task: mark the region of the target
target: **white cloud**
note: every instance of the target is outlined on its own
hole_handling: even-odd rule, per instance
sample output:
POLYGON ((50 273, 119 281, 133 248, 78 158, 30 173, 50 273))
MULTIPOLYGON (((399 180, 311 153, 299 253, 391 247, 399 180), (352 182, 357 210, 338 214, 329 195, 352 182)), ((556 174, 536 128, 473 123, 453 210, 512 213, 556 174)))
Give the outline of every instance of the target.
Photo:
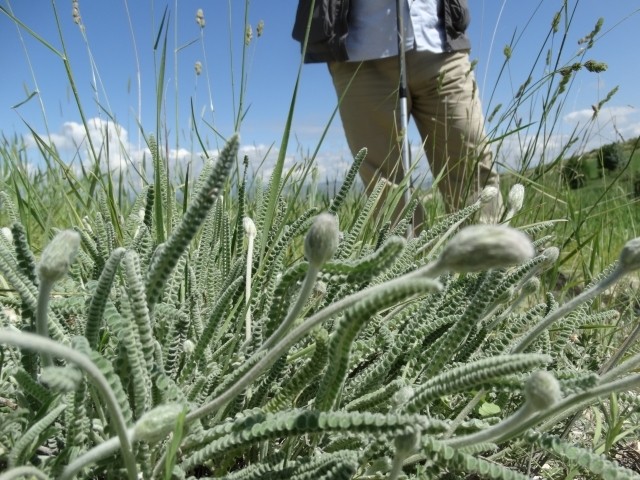
POLYGON ((543 158, 546 163, 553 161, 561 154, 565 158, 586 152, 606 144, 619 141, 623 139, 628 140, 640 135, 640 116, 637 110, 629 106, 612 106, 602 108, 595 117, 593 108, 577 110, 564 115, 553 131, 538 131, 537 124, 514 134, 507 136, 500 141, 498 152, 498 160, 501 164, 517 170, 526 163, 530 166, 537 165, 543 158))
MULTIPOLYGON (((82 123, 71 121, 65 122, 58 131, 47 135, 39 133, 37 137, 58 151, 60 158, 76 170, 80 169, 80 162, 86 167, 94 164, 94 158, 98 158, 103 172, 108 170, 114 173, 125 173, 136 176, 135 172, 143 173, 147 179, 152 175, 152 164, 150 151, 144 143, 140 147, 131 142, 128 130, 115 122, 96 117, 87 120, 87 130, 82 123), (92 141, 96 157, 92 153, 88 139, 92 141)), ((275 167, 279 153, 278 145, 257 144, 241 144, 238 161, 240 165, 245 155, 249 158, 249 175, 268 179, 275 167)), ((344 144, 323 148, 315 159, 319 181, 341 179, 351 164, 352 156, 344 144)), ((187 165, 191 163, 191 173, 196 176, 204 164, 204 157, 215 158, 220 152, 216 149, 208 150, 205 155, 199 150, 195 152, 183 147, 176 149, 161 145, 163 156, 169 159, 169 170, 174 171, 179 168, 183 173, 187 165)), ((302 175, 310 154, 303 146, 299 146, 285 155, 283 168, 285 173, 291 172, 292 178, 298 178, 302 175)), ((37 138, 30 133, 24 137, 27 148, 31 149, 33 159, 37 154, 37 138)))
POLYGON ((595 112, 595 105, 591 108, 578 110, 567 114, 563 119, 566 122, 574 124, 581 123, 602 118, 609 120, 620 122, 624 122, 630 116, 638 112, 633 107, 629 106, 619 106, 605 107, 599 110, 597 115, 594 116, 595 112))

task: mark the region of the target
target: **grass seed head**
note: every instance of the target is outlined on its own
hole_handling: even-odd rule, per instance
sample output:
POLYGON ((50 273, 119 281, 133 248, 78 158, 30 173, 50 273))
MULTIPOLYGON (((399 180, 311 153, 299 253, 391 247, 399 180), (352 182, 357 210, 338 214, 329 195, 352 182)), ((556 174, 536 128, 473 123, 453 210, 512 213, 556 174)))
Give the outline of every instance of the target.
POLYGON ((438 260, 441 267, 454 272, 461 273, 482 271, 494 268, 502 268, 522 263, 532 258, 535 253, 534 247, 527 235, 516 229, 501 225, 473 225, 461 229, 446 246, 438 260))
POLYGON ((204 14, 202 9, 198 9, 196 15, 196 22, 199 26, 200 28, 204 28, 205 26, 205 21, 204 14))
POLYGON ((315 219, 305 238, 304 248, 304 252, 307 259, 311 264, 319 268, 332 257, 337 249, 339 242, 339 231, 336 217, 328 213, 320 213, 315 219))
POLYGON ((52 282, 56 282, 66 275, 78 252, 80 244, 80 236, 76 231, 70 230, 63 230, 57 234, 45 248, 42 254, 39 265, 38 270, 39 277, 41 281, 52 282))

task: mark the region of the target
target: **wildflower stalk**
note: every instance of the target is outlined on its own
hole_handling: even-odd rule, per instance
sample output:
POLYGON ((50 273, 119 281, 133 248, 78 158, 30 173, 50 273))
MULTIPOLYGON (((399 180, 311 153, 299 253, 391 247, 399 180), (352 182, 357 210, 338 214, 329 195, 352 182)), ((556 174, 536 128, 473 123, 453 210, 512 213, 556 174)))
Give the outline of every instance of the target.
POLYGON ((515 431, 521 431, 521 425, 538 412, 546 409, 559 402, 561 395, 559 383, 551 373, 544 371, 539 371, 533 373, 526 383, 524 390, 525 401, 524 405, 511 416, 494 426, 465 436, 455 438, 447 441, 450 446, 458 448, 486 442, 491 442, 498 438, 510 435, 515 431))
POLYGON ((524 421, 518 430, 515 430, 509 434, 496 439, 496 443, 506 441, 523 432, 539 424, 538 431, 545 431, 557 425, 559 421, 570 416, 577 411, 581 410, 598 399, 609 395, 616 392, 632 390, 640 387, 640 374, 635 374, 618 380, 605 383, 597 386, 585 391, 566 397, 546 410, 524 421))
POLYGON ((286 317, 275 332, 261 346, 260 351, 271 348, 287 331, 300 313, 313 290, 315 282, 323 264, 331 258, 337 249, 339 240, 338 222, 334 215, 324 213, 317 216, 306 237, 304 247, 305 255, 309 261, 308 268, 295 304, 289 311, 286 317))
MULTIPOLYGON (((41 281, 39 285, 37 309, 36 314, 36 332, 44 338, 49 338, 48 329, 48 312, 50 296, 53 289, 53 282, 41 281)), ((41 352, 41 367, 53 366, 53 362, 51 356, 45 352, 41 352)))
MULTIPOLYGON (((88 358, 83 354, 50 339, 24 332, 16 332, 5 329, 0 331, 0 344, 12 345, 24 349, 33 350, 41 353, 46 352, 51 355, 62 358, 75 364, 85 372, 88 378, 102 396, 114 426, 124 463, 130 480, 137 480, 137 470, 135 457, 133 453, 128 430, 121 410, 115 395, 108 382, 98 367, 88 358)), ((61 479, 71 477, 60 476, 61 479)))
POLYGON ((623 248, 620 254, 617 266, 609 275, 593 286, 552 312, 543 319, 530 331, 512 348, 511 353, 516 353, 523 352, 526 348, 532 344, 539 335, 556 321, 572 311, 580 305, 598 295, 617 282, 625 275, 630 272, 640 268, 640 236, 638 238, 628 241, 623 248))
MULTIPOLYGON (((40 262, 38 266, 39 286, 39 290, 36 314, 36 331, 41 337, 49 338, 48 325, 48 310, 50 297, 54 284, 66 275, 77 254, 80 243, 80 235, 76 232, 72 230, 65 230, 56 235, 43 251, 40 262)), ((45 350, 41 354, 42 367, 53 365, 51 357, 45 350)))
POLYGON ((248 239, 247 250, 246 275, 245 284, 245 305, 247 310, 245 320, 245 338, 246 342, 250 342, 252 337, 252 323, 250 305, 250 297, 252 285, 252 271, 253 261, 254 241, 257 235, 257 231, 254 222, 249 217, 245 217, 243 220, 244 229, 248 239))
POLYGON ((26 478, 34 478, 37 480, 49 480, 50 477, 35 467, 29 466, 19 466, 0 474, 0 480, 16 480, 26 478))
POLYGON ((297 342, 317 326, 363 299, 379 294, 389 289, 398 288, 405 282, 412 282, 421 281, 425 292, 442 289, 442 285, 438 281, 423 277, 419 281, 414 272, 378 285, 369 287, 342 299, 330 305, 310 317, 297 327, 292 330, 269 350, 265 356, 223 393, 206 404, 188 414, 185 419, 186 424, 198 419, 218 409, 237 396, 259 376, 263 371, 271 366, 278 358, 284 354, 297 342))

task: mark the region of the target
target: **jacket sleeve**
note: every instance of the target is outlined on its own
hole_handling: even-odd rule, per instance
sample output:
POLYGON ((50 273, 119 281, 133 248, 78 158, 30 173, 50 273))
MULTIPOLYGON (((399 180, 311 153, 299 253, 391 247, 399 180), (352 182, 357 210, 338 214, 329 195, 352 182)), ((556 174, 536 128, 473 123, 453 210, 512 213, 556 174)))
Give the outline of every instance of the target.
POLYGON ((309 33, 305 58, 306 63, 338 61, 344 61, 348 59, 346 48, 346 39, 348 31, 349 0, 299 0, 292 34, 293 38, 303 45, 308 25, 309 33))

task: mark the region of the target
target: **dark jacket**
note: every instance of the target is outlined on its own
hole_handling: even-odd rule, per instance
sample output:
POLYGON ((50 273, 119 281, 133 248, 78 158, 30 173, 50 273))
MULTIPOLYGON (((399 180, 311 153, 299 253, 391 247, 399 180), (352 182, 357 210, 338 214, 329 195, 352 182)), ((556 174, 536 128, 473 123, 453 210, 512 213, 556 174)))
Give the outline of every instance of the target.
MULTIPOLYGON (((295 21, 292 34, 293 38, 303 44, 309 22, 309 35, 305 57, 305 63, 312 63, 349 60, 346 49, 346 40, 348 33, 350 6, 350 1, 368 1, 365 0, 312 0, 299 0, 295 21), (310 7, 314 3, 312 13, 310 7)), ((445 51, 451 52, 470 49, 470 42, 466 32, 471 19, 467 0, 439 0, 438 9, 438 15, 443 21, 445 28, 445 51)))

